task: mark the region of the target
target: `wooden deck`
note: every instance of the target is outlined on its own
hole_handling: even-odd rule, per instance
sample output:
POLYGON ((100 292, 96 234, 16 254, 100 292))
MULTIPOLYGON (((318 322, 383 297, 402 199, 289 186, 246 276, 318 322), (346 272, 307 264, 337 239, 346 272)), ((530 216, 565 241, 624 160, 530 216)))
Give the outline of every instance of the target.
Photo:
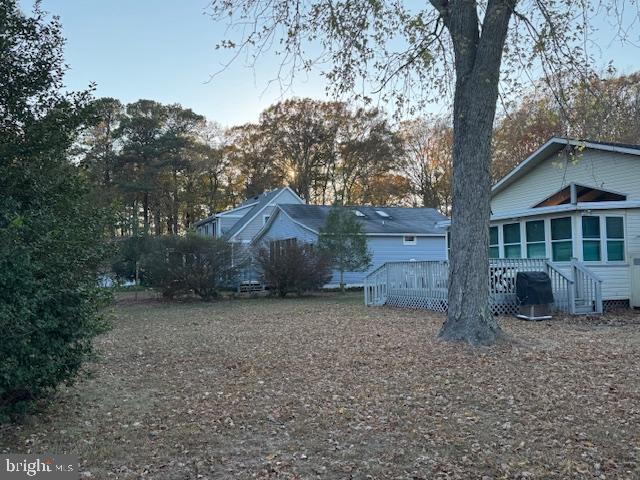
MULTIPOLYGON (((490 299, 492 312, 498 315, 509 315, 517 313, 519 306, 515 288, 516 276, 518 272, 542 271, 549 275, 555 301, 553 306, 556 310, 572 314, 602 314, 602 297, 601 280, 592 272, 579 262, 572 262, 569 276, 561 271, 546 259, 497 259, 490 261, 489 272, 490 299)), ((368 275, 365 280, 365 305, 372 306, 388 305, 403 308, 425 309, 443 312, 447 311, 449 270, 448 262, 438 261, 420 261, 418 262, 392 262, 386 263, 368 275)))

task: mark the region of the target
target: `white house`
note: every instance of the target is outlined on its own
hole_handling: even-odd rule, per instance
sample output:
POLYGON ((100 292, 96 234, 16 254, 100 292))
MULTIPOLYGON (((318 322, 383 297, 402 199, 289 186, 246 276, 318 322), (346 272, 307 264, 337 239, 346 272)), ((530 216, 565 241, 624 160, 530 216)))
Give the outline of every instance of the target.
POLYGON ((548 258, 561 270, 568 270, 573 259, 602 279, 602 297, 605 301, 640 307, 640 146, 556 138, 552 138, 538 149, 493 187, 491 197, 490 258, 548 258))

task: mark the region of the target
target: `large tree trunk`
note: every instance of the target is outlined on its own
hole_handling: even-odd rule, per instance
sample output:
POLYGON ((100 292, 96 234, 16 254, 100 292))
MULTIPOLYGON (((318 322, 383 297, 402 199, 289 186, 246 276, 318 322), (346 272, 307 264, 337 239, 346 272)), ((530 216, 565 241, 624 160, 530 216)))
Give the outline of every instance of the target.
POLYGON ((453 197, 450 270, 447 318, 439 334, 440 339, 467 342, 474 345, 491 345, 501 337, 502 333, 489 308, 488 255, 491 181, 490 172, 491 139, 496 107, 501 57, 513 4, 506 0, 489 0, 481 35, 479 29, 475 2, 456 2, 445 19, 453 40, 456 57, 456 88, 454 100, 453 197))

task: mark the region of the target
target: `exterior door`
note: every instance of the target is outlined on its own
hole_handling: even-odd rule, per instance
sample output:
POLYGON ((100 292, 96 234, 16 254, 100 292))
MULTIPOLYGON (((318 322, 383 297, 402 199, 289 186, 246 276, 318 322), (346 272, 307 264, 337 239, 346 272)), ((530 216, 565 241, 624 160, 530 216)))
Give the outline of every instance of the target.
POLYGON ((632 307, 640 307, 640 257, 636 257, 632 259, 631 266, 631 297, 630 302, 632 307))

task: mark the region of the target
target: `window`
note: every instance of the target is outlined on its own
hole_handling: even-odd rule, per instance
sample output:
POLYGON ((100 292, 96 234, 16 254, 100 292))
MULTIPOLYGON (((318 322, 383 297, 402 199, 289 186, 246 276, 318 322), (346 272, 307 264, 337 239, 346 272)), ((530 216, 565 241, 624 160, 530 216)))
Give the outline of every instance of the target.
POLYGON ((263 215, 263 225, 267 223, 270 217, 270 215, 263 215))
POLYGON ((571 217, 564 217, 560 218, 551 219, 551 236, 552 258, 553 261, 570 261, 573 256, 572 239, 572 232, 571 217))
POLYGON ((390 218, 390 215, 385 212, 381 210, 375 210, 376 213, 380 216, 384 218, 390 218))
POLYGON ((582 219, 583 254, 583 261, 602 261, 601 251, 600 224, 600 217, 596 216, 583 216, 582 219))
POLYGON ((416 245, 417 243, 417 237, 413 235, 405 235, 403 238, 403 244, 406 245, 416 245))
POLYGON ((489 228, 489 258, 499 258, 499 250, 498 229, 497 225, 489 228))
POLYGON ((606 217, 606 238, 607 260, 610 261, 624 261, 625 257, 624 250, 624 234, 623 217, 606 217))
POLYGON ((544 220, 538 220, 534 221, 530 221, 526 222, 526 240, 527 258, 546 258, 545 229, 544 220))
POLYGON ((503 227, 504 256, 504 258, 521 258, 521 252, 520 223, 504 224, 503 227))
POLYGON ((353 212, 356 216, 361 217, 365 217, 365 216, 361 211, 357 210, 353 210, 353 212))

